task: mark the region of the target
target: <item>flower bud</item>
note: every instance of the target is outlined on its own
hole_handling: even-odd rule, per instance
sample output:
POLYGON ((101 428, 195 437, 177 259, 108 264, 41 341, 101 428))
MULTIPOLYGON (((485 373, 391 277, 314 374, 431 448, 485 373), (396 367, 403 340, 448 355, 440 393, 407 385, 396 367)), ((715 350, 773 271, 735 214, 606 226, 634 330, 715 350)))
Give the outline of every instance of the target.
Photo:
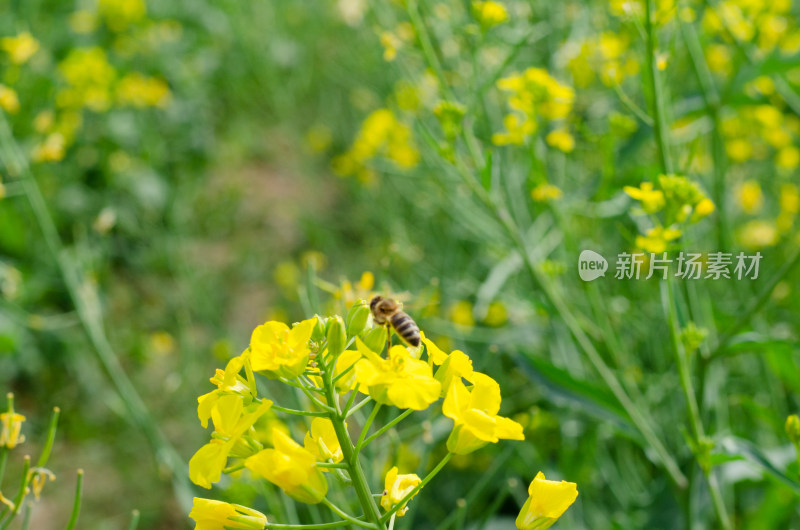
POLYGON ((315 341, 319 341, 325 338, 326 330, 326 325, 327 319, 323 318, 316 314, 315 316, 317 320, 311 336, 311 340, 315 341))
POLYGON ((793 414, 788 416, 785 423, 785 429, 788 436, 791 442, 796 445, 800 442, 800 418, 797 414, 793 414))
POLYGON ((382 351, 387 340, 386 333, 386 328, 383 326, 377 326, 361 334, 361 338, 365 345, 374 352, 380 353, 382 351))
POLYGON ((346 318, 347 324, 347 336, 355 336, 362 332, 365 328, 369 317, 370 311, 366 301, 362 300, 355 303, 348 313, 346 318))
POLYGON ((327 327, 327 342, 329 354, 337 357, 345 348, 347 342, 347 338, 344 321, 338 316, 328 318, 327 327))

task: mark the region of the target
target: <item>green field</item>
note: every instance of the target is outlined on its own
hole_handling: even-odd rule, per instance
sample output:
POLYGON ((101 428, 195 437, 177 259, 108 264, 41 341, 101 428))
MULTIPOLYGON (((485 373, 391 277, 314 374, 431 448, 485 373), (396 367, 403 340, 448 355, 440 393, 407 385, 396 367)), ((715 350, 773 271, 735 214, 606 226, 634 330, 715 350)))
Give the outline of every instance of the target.
POLYGON ((800 307, 800 6, 788 0, 435 1, 9 0, 0 9, 0 529, 168 529, 371 528, 388 530, 613 529, 787 529, 800 527, 800 307), (387 328, 368 304, 376 294, 399 303, 385 305, 387 318, 403 310, 421 330, 422 344, 403 315, 387 328))

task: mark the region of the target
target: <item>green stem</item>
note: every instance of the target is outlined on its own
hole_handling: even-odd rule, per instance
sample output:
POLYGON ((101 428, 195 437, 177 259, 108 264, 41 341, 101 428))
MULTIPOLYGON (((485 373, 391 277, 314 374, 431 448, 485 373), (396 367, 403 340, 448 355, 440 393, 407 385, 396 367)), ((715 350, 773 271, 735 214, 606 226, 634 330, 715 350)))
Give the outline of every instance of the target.
MULTIPOLYGON (((18 513, 23 503, 25 497, 28 491, 29 481, 30 457, 26 455, 24 459, 20 485, 17 493, 13 501, 12 500, 14 506, 9 513, 7 518, 0 527, 0 530, 5 530, 18 513)), ((5 512, 8 507, 6 505, 1 513, 0 511, 0 520, 2 520, 5 512)))
POLYGON ((359 454, 363 442, 367 434, 370 427, 382 406, 382 403, 376 403, 375 407, 374 407, 364 425, 362 429, 359 437, 355 446, 355 452, 357 456, 359 454))
POLYGON ((322 502, 335 513, 347 521, 351 522, 351 523, 363 528, 374 528, 374 526, 358 519, 348 514, 341 509, 335 505, 329 500, 323 497, 322 502))
POLYGON ((0 111, 0 157, 10 173, 19 178, 48 250, 55 260, 69 296, 73 303, 87 338, 113 385, 126 407, 133 424, 145 434, 160 462, 166 464, 172 472, 172 481, 177 498, 186 509, 191 505, 191 494, 184 462, 177 454, 158 427, 141 397, 124 370, 106 334, 98 301, 93 298, 93 293, 85 288, 82 272, 63 244, 41 191, 31 172, 27 162, 15 140, 5 114, 0 111))
POLYGON ((139 521, 140 517, 140 513, 139 510, 134 509, 131 513, 131 520, 129 525, 128 530, 135 530, 138 526, 139 521))
POLYGON ((356 398, 360 384, 361 383, 356 383, 356 385, 351 391, 345 406, 342 410, 342 412, 345 418, 349 417, 351 413, 351 408, 356 398))
POLYGON ((654 128, 657 146, 663 172, 669 174, 673 172, 672 163, 669 150, 668 134, 666 128, 666 122, 663 87, 660 81, 658 67, 655 59, 656 49, 656 33, 653 24, 653 0, 645 0, 646 55, 647 71, 652 91, 652 97, 654 128))
POLYGON ((280 406, 274 404, 270 407, 274 410, 294 415, 297 415, 313 417, 328 417, 330 413, 326 412, 315 412, 299 410, 287 408, 280 406))
POLYGON ((58 420, 60 413, 60 408, 54 407, 47 433, 47 436, 45 444, 39 459, 37 463, 37 467, 45 467, 50 455, 55 438, 58 420))
POLYGON ((381 521, 384 522, 390 518, 410 500, 413 496, 433 479, 449 461, 452 457, 454 453, 448 452, 436 466, 432 471, 427 474, 425 478, 398 503, 395 505, 381 517, 381 521))
MULTIPOLYGON (((362 408, 372 401, 371 397, 367 396, 366 398, 359 403, 354 407, 350 409, 345 413, 345 417, 349 417, 362 408)), ((355 389, 353 392, 355 393, 355 389)))
MULTIPOLYGON (((3 446, 0 449, 0 487, 2 487, 2 483, 3 479, 9 451, 7 447, 3 446)), ((1 519, 1 514, 0 517, 1 519)))
MULTIPOLYGON (((361 466, 345 424, 345 418, 339 409, 338 396, 331 380, 331 372, 326 369, 323 374, 324 389, 329 408, 333 411, 329 416, 343 453, 343 460, 346 465, 358 498, 367 519, 372 522, 376 530, 384 530, 385 526, 380 519, 380 512, 373 498, 363 470, 361 466)), ((324 360, 322 363, 325 369, 324 360)))
POLYGON ((337 528, 353 524, 349 521, 345 520, 331 523, 313 524, 310 525, 306 524, 290 524, 268 523, 265 525, 264 530, 268 530, 272 529, 279 530, 303 530, 322 529, 337 528))
POLYGON ((332 469, 347 469, 348 467, 347 465, 343 463, 323 462, 319 462, 315 465, 318 467, 332 469))
POLYGON ((81 502, 83 477, 84 473, 82 469, 77 470, 77 477, 75 495, 72 512, 68 523, 65 530, 74 530, 79 515, 81 502))
POLYGON ((415 411, 412 409, 408 409, 402 413, 388 423, 373 434, 362 441, 360 440, 356 445, 356 452, 358 452, 365 447, 372 441, 380 436, 392 428, 415 411))
POLYGON ((677 303, 673 284, 674 280, 670 277, 666 282, 662 282, 661 295, 670 329, 681 386, 683 392, 696 449, 696 458, 700 467, 704 474, 716 513, 719 519, 721 527, 727 530, 732 528, 730 520, 723 501, 719 485, 711 468, 704 455, 705 433, 692 382, 688 356, 680 337, 680 325, 677 312, 677 303))

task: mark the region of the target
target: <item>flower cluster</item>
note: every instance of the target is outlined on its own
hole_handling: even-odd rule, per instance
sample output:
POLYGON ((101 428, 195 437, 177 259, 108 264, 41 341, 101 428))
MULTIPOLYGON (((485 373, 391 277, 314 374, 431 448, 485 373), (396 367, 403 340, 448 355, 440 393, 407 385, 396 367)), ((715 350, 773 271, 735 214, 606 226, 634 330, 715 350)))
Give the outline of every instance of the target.
MULTIPOLYGON (((496 86, 508 94, 507 102, 512 111, 503 118, 506 131, 492 135, 492 142, 497 145, 523 145, 530 136, 537 132, 541 121, 550 122, 559 122, 568 116, 573 106, 574 92, 570 87, 557 81, 544 69, 532 67, 520 73, 515 73, 499 80, 496 86)), ((559 132, 554 136, 548 134, 548 143, 565 151, 571 151, 574 145, 569 139, 571 138, 562 125, 556 125, 553 130, 559 132)))
MULTIPOLYGON (((474 370, 469 355, 457 350, 447 353, 422 333, 422 344, 418 347, 396 344, 387 348, 387 327, 370 325, 370 312, 365 300, 352 305, 346 317, 314 317, 290 326, 278 321, 265 322, 253 331, 248 349, 233 359, 210 380, 216 388, 198 398, 198 416, 204 427, 213 422, 211 439, 192 457, 189 467, 191 481, 208 489, 224 475, 247 469, 254 480, 263 479, 281 488, 286 495, 303 504, 325 504, 343 523, 358 521, 380 529, 392 518, 405 515, 410 500, 417 495, 453 455, 465 455, 503 439, 524 440, 523 426, 501 414, 501 387, 492 377, 474 370), (427 409, 443 398, 442 413, 454 422, 446 443, 447 455, 426 477, 400 472, 400 466, 394 464, 386 474, 379 503, 361 468, 365 448, 415 411, 427 409), (259 394, 257 375, 300 389, 308 400, 301 409, 286 408, 259 394), (333 485, 349 484, 354 490, 364 514, 354 516, 331 502, 327 494, 333 485), (276 412, 307 418, 300 444, 282 422, 263 420, 276 412), (371 429, 383 406, 404 410, 372 434, 371 429), (351 420, 360 417, 362 408, 372 403, 372 411, 366 420, 351 420), (355 444, 348 428, 353 425, 363 425, 355 444)), ((246 507, 197 498, 191 516, 201 528, 262 528, 267 516, 246 507)), ((547 517, 567 506, 560 497, 553 506, 547 498, 534 501, 548 506, 547 517)), ((522 518, 527 526, 531 516, 522 518)))
POLYGON ((413 168, 418 164, 420 156, 415 145, 411 129, 399 119, 391 110, 384 108, 370 113, 362 124, 360 131, 347 152, 335 158, 332 162, 335 173, 341 176, 349 176, 354 175, 363 182, 369 182, 373 180, 374 174, 367 164, 374 158, 385 157, 400 169, 407 170, 413 168))
POLYGON ((636 246, 647 252, 658 253, 664 252, 672 241, 677 240, 682 234, 681 226, 687 223, 695 223, 712 213, 715 209, 715 205, 705 194, 696 183, 683 176, 675 175, 661 175, 658 179, 658 186, 651 182, 643 182, 638 188, 630 186, 624 188, 625 193, 638 202, 642 212, 650 216, 654 226, 643 235, 636 236, 636 246))

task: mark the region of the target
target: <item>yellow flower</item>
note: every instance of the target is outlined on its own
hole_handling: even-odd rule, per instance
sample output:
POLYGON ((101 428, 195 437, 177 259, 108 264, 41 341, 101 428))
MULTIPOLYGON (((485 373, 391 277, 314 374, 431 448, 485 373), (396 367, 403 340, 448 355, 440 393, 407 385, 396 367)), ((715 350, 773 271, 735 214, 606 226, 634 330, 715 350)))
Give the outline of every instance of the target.
POLYGON ((217 402, 212 410, 212 417, 215 423, 215 430, 220 434, 221 438, 214 438, 207 444, 200 448, 190 460, 189 465, 189 474, 191 482, 210 490, 211 484, 220 481, 222 471, 226 465, 229 454, 234 447, 258 419, 268 411, 272 404, 270 400, 263 400, 252 413, 242 414, 244 408, 225 398, 232 398, 241 402, 241 396, 225 396, 217 402), (225 436, 228 440, 222 440, 225 436))
POLYGON ((247 507, 215 500, 194 497, 193 502, 193 508, 188 516, 196 521, 195 530, 223 530, 227 529, 250 530, 263 529, 267 523, 266 515, 247 507))
POLYGON ((775 245, 778 241, 779 237, 777 228, 773 222, 765 220, 753 220, 744 225, 738 232, 738 237, 744 246, 751 249, 757 249, 775 245))
POLYGON ((574 502, 578 495, 577 487, 575 483, 563 481, 558 482, 546 480, 543 473, 539 472, 528 487, 529 497, 524 504, 516 520, 516 527, 521 530, 545 529, 550 527, 574 502))
POLYGON ((497 382, 487 375, 475 372, 472 376, 473 385, 471 393, 460 379, 455 379, 450 387, 443 405, 443 414, 455 421, 454 428, 447 441, 448 450, 456 454, 468 454, 490 442, 495 443, 502 439, 524 440, 523 426, 513 420, 498 415, 501 401, 500 387, 497 382))
POLYGON ((141 108, 150 106, 163 108, 167 106, 171 98, 171 94, 167 83, 163 80, 145 76, 139 73, 135 72, 125 75, 119 82, 116 89, 118 101, 122 104, 141 108))
POLYGON ((326 479, 316 464, 316 458, 312 453, 302 447, 282 432, 275 430, 273 434, 274 448, 264 450, 246 459, 245 464, 248 469, 283 489, 286 494, 298 501, 310 504, 317 504, 325 497, 328 487, 326 479))
POLYGON ((659 190, 655 190, 652 182, 643 182, 639 188, 628 186, 624 186, 624 191, 632 198, 639 201, 644 211, 648 213, 656 213, 664 207, 665 203, 664 193, 659 190))
POLYGON ((268 377, 284 377, 291 379, 296 377, 303 373, 308 362, 310 351, 308 343, 317 321, 316 317, 298 323, 290 330, 288 326, 281 322, 271 321, 259 326, 253 331, 250 344, 252 369, 256 371, 265 371, 268 377))
POLYGON ((314 455, 318 461, 327 461, 340 462, 343 458, 343 453, 337 436, 331 420, 326 418, 316 417, 312 422, 310 430, 305 434, 304 445, 305 449, 314 455))
POLYGON ((652 253, 661 253, 666 251, 668 243, 680 237, 682 233, 679 229, 671 228, 665 228, 659 226, 649 229, 646 235, 640 235, 636 237, 636 245, 644 251, 652 253))
POLYGON ((88 34, 93 32, 97 26, 97 15, 93 11, 85 10, 80 10, 71 14, 68 19, 69 24, 72 31, 78 34, 88 34))
POLYGON ((537 186, 531 190, 531 196, 534 201, 539 202, 546 202, 552 200, 559 200, 563 195, 562 190, 556 186, 548 183, 544 183, 537 186))
POLYGON ((3 37, 0 41, 0 48, 7 52, 12 63, 20 65, 26 63, 39 49, 39 42, 28 32, 23 32, 14 37, 3 37))
POLYGON ((111 103, 110 87, 116 76, 116 72, 114 68, 108 61, 106 53, 101 47, 72 49, 65 59, 59 63, 58 68, 70 87, 62 90, 57 95, 57 102, 60 107, 76 107, 85 106, 97 112, 104 112, 110 107, 111 103))
POLYGON ((104 17, 109 28, 117 32, 125 30, 129 25, 142 19, 146 16, 146 5, 144 0, 99 0, 98 5, 98 10, 104 17))
POLYGON ((21 429, 22 423, 26 420, 25 416, 12 411, 0 414, 0 423, 2 426, 2 430, 0 430, 0 447, 4 447, 10 449, 14 449, 19 444, 24 442, 25 438, 21 433, 21 429))
POLYGON ((449 309, 448 314, 448 318, 455 324, 466 327, 472 327, 475 325, 475 321, 473 313, 473 306, 468 300, 460 300, 452 305, 449 309))
POLYGON ((775 157, 775 163, 778 168, 788 170, 795 170, 800 164, 800 149, 792 145, 784 147, 778 151, 775 157))
POLYGON ((64 136, 60 133, 56 132, 48 135, 43 142, 34 147, 32 158, 34 162, 56 162, 62 160, 65 154, 65 141, 64 136))
POLYGON ((504 5, 498 2, 489 0, 487 1, 474 1, 472 4, 472 9, 475 17, 482 27, 486 29, 496 26, 504 22, 508 19, 508 14, 504 5))
POLYGON ((759 183, 753 180, 749 180, 742 183, 737 189, 737 193, 740 205, 744 212, 751 215, 757 213, 763 205, 763 195, 759 183))
MULTIPOLYGON (((398 475, 398 468, 395 466, 390 469, 385 478, 385 490, 380 502, 382 508, 387 512, 402 501, 417 485, 421 483, 421 479, 415 474, 408 474, 398 475)), ((407 502, 396 512, 398 517, 404 516, 408 509, 407 502)))
POLYGON ((232 358, 228 363, 224 371, 217 369, 214 377, 209 380, 217 386, 217 389, 198 397, 198 416, 203 427, 206 428, 208 420, 211 416, 211 411, 218 400, 224 395, 235 394, 242 396, 250 395, 251 391, 246 380, 239 375, 240 372, 245 362, 248 362, 246 353, 242 355, 232 358))
POLYGON ((422 335, 422 340, 425 345, 429 359, 435 364, 440 366, 435 375, 434 378, 442 384, 441 397, 445 397, 453 382, 462 378, 471 379, 473 372, 473 367, 472 362, 468 356, 460 350, 456 350, 447 355, 440 349, 428 338, 422 335))
POLYGON ((389 352, 388 359, 384 359, 369 349, 361 340, 356 340, 358 350, 364 358, 355 365, 356 379, 362 388, 367 388, 369 394, 376 402, 395 406, 404 409, 423 410, 439 398, 441 384, 433 378, 431 366, 427 363, 413 358, 406 347, 399 345, 393 346, 389 352))
POLYGON ((20 105, 18 96, 15 90, 4 85, 0 84, 0 108, 1 108, 10 114, 16 114, 19 110, 20 105))
POLYGON ((699 201, 695 206, 693 216, 692 214, 691 222, 696 222, 701 219, 709 215, 715 211, 715 205, 713 201, 709 198, 705 198, 699 201))
POLYGON ((537 128, 536 122, 525 118, 521 118, 516 114, 507 114, 504 119, 504 125, 507 132, 493 134, 492 139, 492 143, 499 146, 506 145, 523 145, 526 138, 533 134, 537 128))
POLYGON ((575 139, 567 130, 563 128, 552 130, 546 137, 546 142, 550 145, 566 153, 573 151, 575 144, 575 139))

